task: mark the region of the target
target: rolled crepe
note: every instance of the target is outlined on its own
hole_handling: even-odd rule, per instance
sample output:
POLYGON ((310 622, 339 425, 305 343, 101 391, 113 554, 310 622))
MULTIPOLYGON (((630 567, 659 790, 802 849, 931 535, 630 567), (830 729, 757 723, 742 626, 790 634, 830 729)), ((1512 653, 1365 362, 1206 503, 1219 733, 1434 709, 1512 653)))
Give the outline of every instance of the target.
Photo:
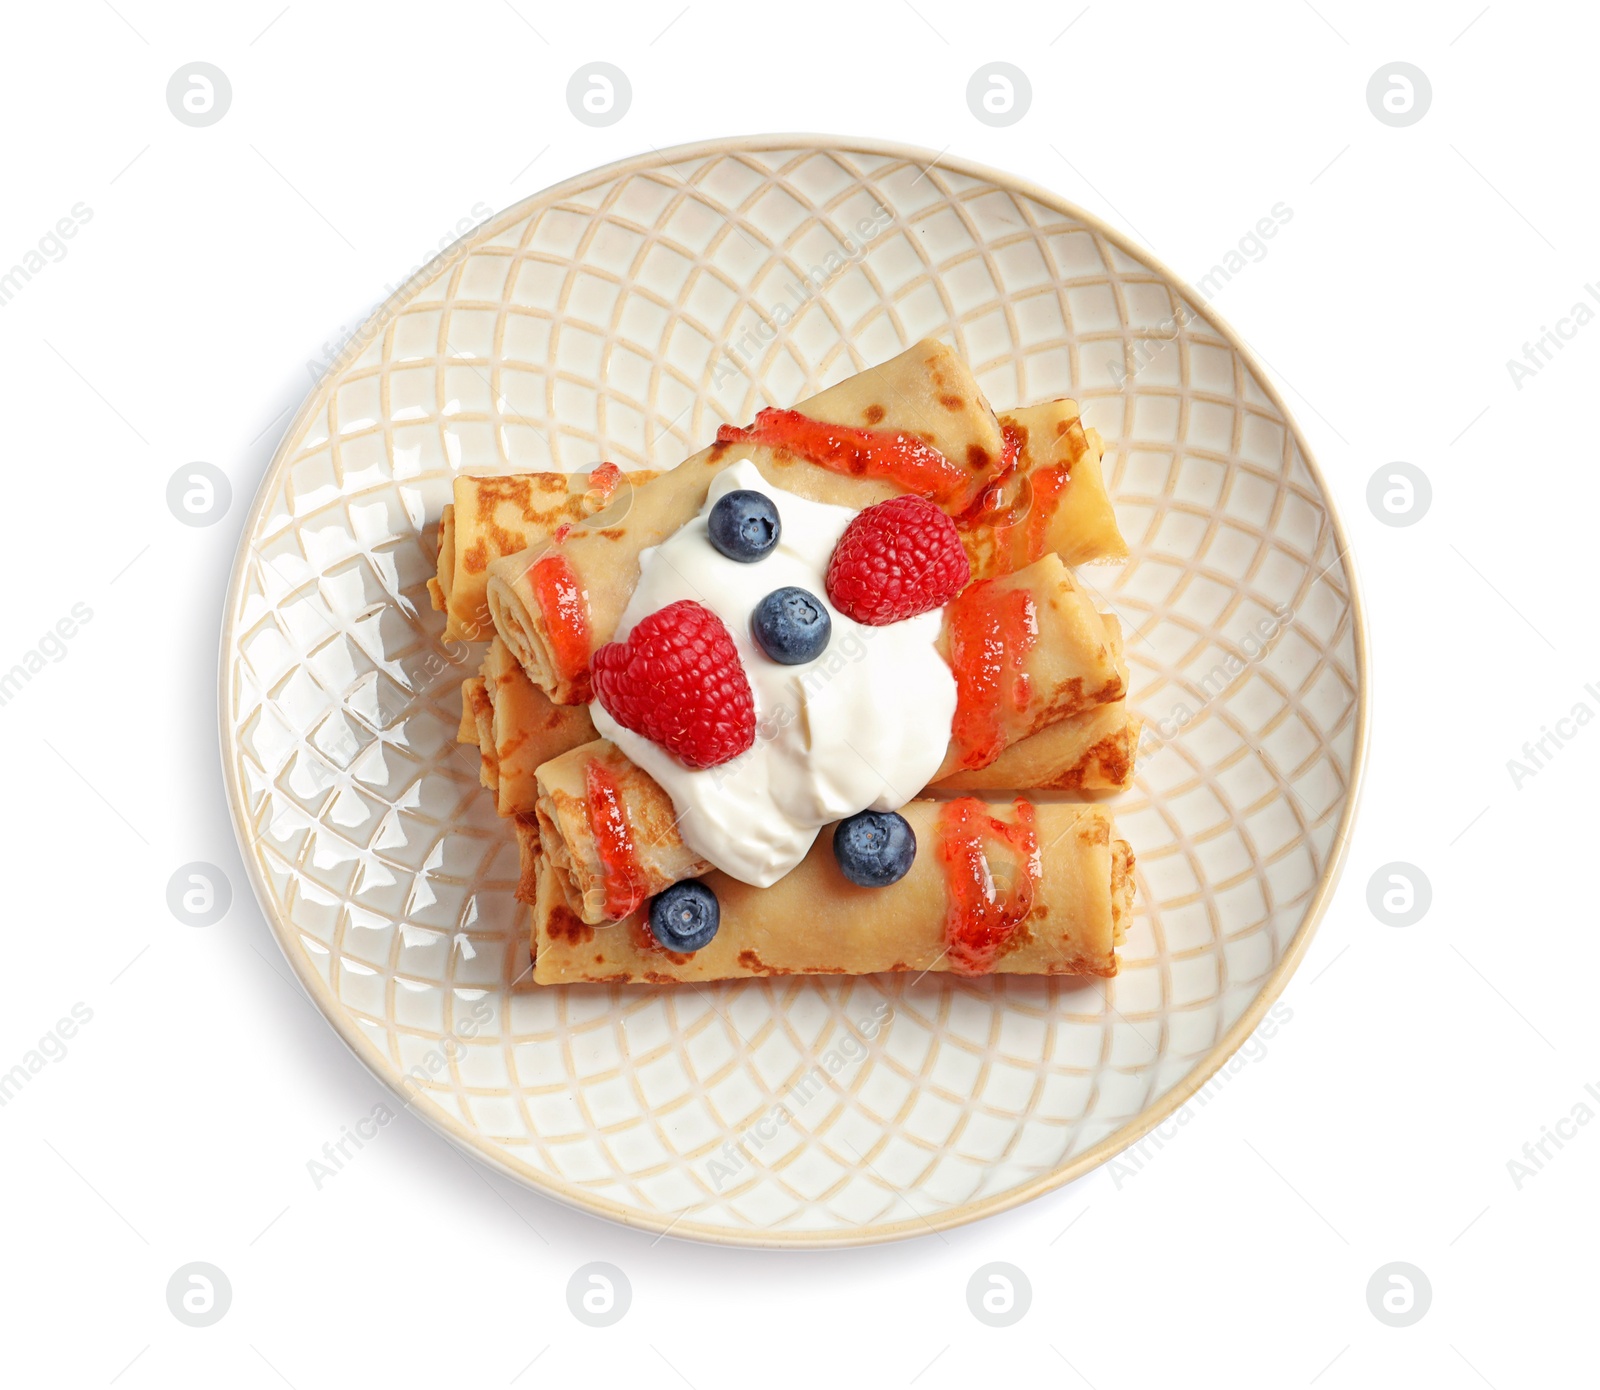
POLYGON ((1016 573, 974 582, 947 606, 939 648, 956 677, 957 701, 950 746, 935 778, 988 766, 1006 748, 1048 726, 1099 705, 1123 699, 1128 688, 1119 625, 1111 615, 1101 615, 1057 555, 1048 554, 1016 573))
POLYGON ((598 737, 587 706, 557 706, 531 682, 503 642, 496 638, 489 646, 482 668, 483 693, 491 708, 490 725, 498 813, 503 816, 532 815, 538 796, 536 772, 540 765, 598 737))
MULTIPOLYGON (((462 685, 463 715, 457 741, 480 747, 483 785, 497 792, 497 810, 501 816, 534 816, 538 798, 537 771, 539 766, 598 738, 587 706, 556 706, 529 679, 498 636, 489 645, 480 676, 467 678, 462 685)), ((1053 722, 1007 745, 993 762, 981 767, 945 773, 932 784, 939 790, 1119 790, 1131 785, 1140 725, 1120 699, 1053 722)), ((1120 624, 1113 614, 1101 614, 1113 644, 1120 644, 1120 624)))
MULTIPOLYGON (((1050 554, 1017 574, 978 582, 948 607, 940 649, 956 674, 957 702, 949 746, 933 780, 989 766, 1009 747, 1086 710, 1122 700, 1127 686, 1120 627, 1113 616, 1098 614, 1057 557, 1050 554)), ((573 749, 538 767, 536 811, 546 852, 573 910, 588 924, 616 918, 629 906, 711 866, 681 839, 675 807, 662 786, 605 739, 573 749), (613 807, 608 817, 592 801, 590 777, 597 761, 617 780, 616 788, 600 785, 613 807)), ((1072 770, 1070 738, 1019 757, 1018 767, 1052 768, 1064 779, 1072 770)), ((1081 758, 1112 731, 1108 724, 1097 737, 1077 750, 1081 758)), ((1023 786, 990 780, 968 786, 1023 786)), ((1109 766, 1114 749, 1102 752, 1109 766)))
POLYGON ((492 725, 493 711, 482 676, 465 678, 461 689, 463 711, 457 735, 457 742, 477 746, 480 754, 480 784, 494 792, 498 785, 498 771, 492 725))
MULTIPOLYGON (((934 790, 1025 790, 1117 791, 1132 786, 1141 722, 1128 711, 1124 701, 1114 701, 1052 724, 1010 746, 986 767, 951 773, 930 784, 934 790)), ((484 762, 483 785, 497 792, 497 809, 503 817, 534 816, 538 795, 536 774, 538 766, 597 739, 586 706, 555 706, 527 678, 507 652, 507 683, 518 691, 509 708, 493 704, 492 687, 479 676, 463 681, 464 718, 457 741, 482 747, 472 704, 488 701, 494 734, 484 762), (524 757, 511 757, 514 773, 509 779, 500 774, 505 747, 518 744, 527 749, 524 757)))
MULTIPOLYGON (((983 765, 945 772, 931 784, 936 790, 1024 790, 1037 789, 1093 791, 1121 790, 1131 785, 1141 722, 1127 710, 1125 699, 1118 699, 1048 723, 1025 736, 1008 743, 993 760, 983 765)), ((1115 652, 1121 653, 1121 623, 1114 614, 1100 614, 1115 652)))
POLYGON ((572 910, 591 923, 619 919, 666 886, 707 871, 712 867, 684 844, 677 830, 677 814, 670 798, 657 782, 607 740, 600 739, 545 763, 538 770, 538 796, 535 809, 540 840, 548 870, 560 880, 572 910))
MULTIPOLYGON (((742 459, 750 459, 772 485, 811 499, 860 509, 908 490, 869 468, 865 453, 841 445, 828 465, 810 461, 788 448, 748 441, 715 443, 635 492, 627 515, 610 524, 605 513, 563 539, 496 560, 489 565, 488 603, 495 627, 532 679, 559 704, 578 703, 589 699, 588 661, 594 649, 611 639, 639 577, 641 552, 664 541, 700 512, 715 474, 742 459)), ((842 428, 846 445, 853 431, 871 431, 875 439, 919 442, 937 451, 946 470, 920 490, 940 492, 939 502, 955 513, 975 503, 1000 469, 1005 447, 1000 426, 963 361, 949 348, 930 339, 801 403, 795 414, 842 428)))
POLYGON ((596 739, 597 733, 586 706, 556 706, 534 686, 498 638, 491 643, 479 676, 464 678, 461 692, 463 711, 456 741, 479 748, 482 785, 496 793, 496 811, 503 817, 532 816, 537 798, 536 770, 540 764, 596 739))
POLYGON ((518 900, 531 906, 535 904, 538 884, 538 873, 541 860, 541 841, 536 817, 532 815, 512 817, 512 823, 519 850, 519 880, 515 895, 518 900))
POLYGON ((1004 749, 994 761, 982 768, 954 772, 934 782, 931 789, 942 792, 1046 789, 1066 791, 1118 791, 1132 785, 1141 722, 1128 711, 1124 701, 1115 701, 1055 723, 1004 749))
MULTIPOLYGON (((531 802, 526 791, 516 799, 526 812, 508 812, 533 825, 550 850, 552 872, 572 909, 587 923, 602 923, 612 916, 608 907, 658 893, 675 881, 706 872, 712 867, 681 842, 672 800, 661 786, 607 740, 595 740, 551 759, 539 767, 531 802), (619 876, 601 852, 588 790, 587 761, 599 757, 610 769, 620 792, 620 827, 630 848, 618 900, 607 901, 612 879, 619 876)), ((950 774, 932 785, 938 791, 1060 790, 1113 791, 1131 786, 1140 723, 1119 700, 1054 724, 1006 749, 989 767, 950 774)))
POLYGON ((1096 805, 989 803, 963 798, 953 802, 914 801, 902 809, 917 838, 917 855, 907 875, 887 888, 860 888, 843 877, 832 852, 832 827, 826 828, 803 862, 772 887, 756 890, 714 871, 703 878, 720 903, 720 928, 711 942, 692 955, 667 951, 649 933, 646 906, 618 922, 596 927, 581 920, 566 901, 547 855, 538 852, 531 943, 536 983, 616 982, 662 984, 798 974, 868 974, 882 972, 1114 976, 1117 950, 1130 920, 1134 890, 1132 853, 1104 809, 1096 805))
MULTIPOLYGON (((597 740, 550 761, 539 769, 540 795, 534 807, 540 841, 548 856, 547 870, 571 910, 582 922, 600 926, 675 882, 709 872, 712 866, 682 842, 672 801, 661 785, 606 740, 597 740), (611 853, 601 853, 601 835, 607 822, 591 803, 587 770, 590 759, 602 760, 616 781, 619 809, 611 819, 621 833, 613 833, 611 853)), ((1120 701, 1051 726, 1008 749, 990 767, 949 775, 931 787, 936 791, 1065 790, 1121 790, 1131 784, 1139 725, 1120 701)))
POLYGON ((1057 554, 1068 566, 1126 558, 1127 552, 1106 487, 1102 469, 1103 443, 1097 431, 1084 428, 1076 401, 1059 399, 1000 415, 1002 431, 1017 438, 1018 462, 1015 472, 991 485, 978 509, 964 520, 963 537, 975 575, 997 575, 1013 572, 1049 553, 1057 554))
POLYGON ((656 477, 654 470, 625 473, 614 464, 603 464, 588 474, 546 472, 496 476, 456 476, 453 485, 453 503, 444 507, 439 538, 436 576, 427 582, 433 607, 447 614, 444 637, 474 641, 487 639, 492 631, 486 596, 489 562, 544 542, 561 525, 579 523, 603 510, 613 509, 620 496, 656 477))

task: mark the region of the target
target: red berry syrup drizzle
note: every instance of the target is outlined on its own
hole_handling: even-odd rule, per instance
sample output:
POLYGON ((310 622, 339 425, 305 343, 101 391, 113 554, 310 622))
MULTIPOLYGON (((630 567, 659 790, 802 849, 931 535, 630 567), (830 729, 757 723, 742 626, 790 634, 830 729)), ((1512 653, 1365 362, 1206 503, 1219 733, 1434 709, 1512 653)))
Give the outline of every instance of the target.
POLYGON ((1042 869, 1033 805, 1019 797, 1014 803, 1016 820, 1009 823, 991 816, 985 804, 970 796, 948 802, 940 814, 936 852, 945 877, 948 901, 945 931, 946 955, 957 974, 978 975, 990 972, 1019 927, 1033 909, 1042 869), (1010 881, 1002 886, 992 869, 986 852, 990 843, 1005 847, 1013 861, 1010 881))
POLYGON ((644 876, 639 864, 630 826, 618 783, 612 771, 599 759, 591 758, 585 765, 586 801, 589 825, 601 865, 607 918, 621 920, 637 909, 647 897, 644 876))
MULTIPOLYGON (((1015 425, 1002 426, 1007 449, 1000 474, 971 508, 956 520, 964 531, 987 530, 993 539, 987 572, 992 576, 1012 573, 1040 558, 1048 550, 1049 530, 1072 477, 1070 461, 1035 470, 1024 478, 1016 496, 1007 506, 1002 504, 1001 495, 1005 482, 1015 474, 1025 436, 1015 425)), ((1081 433, 1081 422, 1074 421, 1072 426, 1081 433)))
POLYGON ((616 463, 607 461, 600 464, 591 471, 588 479, 590 492, 596 493, 601 501, 607 500, 616 489, 623 476, 622 469, 616 463))
POLYGON ((719 443, 750 443, 785 450, 813 464, 837 473, 890 481, 907 492, 926 497, 951 514, 958 514, 971 505, 989 480, 987 473, 962 468, 929 444, 902 431, 838 425, 813 420, 797 411, 768 408, 759 411, 751 427, 721 425, 716 436, 719 443))
POLYGON ((993 527, 1002 516, 999 510, 1002 490, 1018 468, 1025 437, 1022 431, 1012 424, 1005 424, 1001 426, 1002 454, 1000 462, 993 475, 985 481, 983 488, 967 507, 954 518, 958 527, 965 530, 993 527))
POLYGON ((946 619, 950 664, 957 686, 957 706, 952 721, 952 738, 959 752, 961 769, 981 768, 993 762, 1004 747, 1000 716, 1006 705, 1019 712, 1028 708, 1032 698, 1031 680, 1026 669, 1027 658, 1038 640, 1038 615, 1033 595, 1025 589, 1003 589, 991 578, 971 584, 947 606, 946 619))
POLYGON ((587 703, 593 696, 588 672, 591 644, 587 594, 570 563, 562 553, 552 551, 539 558, 530 569, 530 580, 534 596, 546 624, 553 661, 558 677, 572 685, 575 697, 570 703, 587 703))

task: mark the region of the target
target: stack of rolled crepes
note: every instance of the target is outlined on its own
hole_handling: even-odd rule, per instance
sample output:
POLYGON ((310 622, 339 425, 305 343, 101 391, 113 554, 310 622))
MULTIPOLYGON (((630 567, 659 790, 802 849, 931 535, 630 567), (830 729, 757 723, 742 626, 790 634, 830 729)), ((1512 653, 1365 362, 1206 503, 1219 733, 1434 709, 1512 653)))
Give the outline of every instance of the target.
POLYGON ((764 415, 667 473, 618 475, 610 464, 586 478, 557 474, 458 479, 441 531, 438 578, 429 586, 453 636, 492 636, 480 674, 464 682, 460 741, 479 747, 482 780, 515 828, 523 860, 519 895, 532 906, 536 982, 704 980, 769 974, 947 970, 959 973, 1115 974, 1115 949, 1132 906, 1132 856, 1100 806, 945 794, 1120 789, 1131 781, 1139 724, 1126 708, 1127 673, 1117 619, 1097 610, 1067 566, 1126 555, 1101 474, 1101 442, 1066 399, 995 416, 962 360, 942 344, 926 342, 787 411, 782 439, 764 437, 764 415), (713 476, 745 458, 776 488, 858 510, 908 490, 930 498, 957 522, 974 580, 947 608, 939 647, 956 676, 957 708, 945 757, 925 799, 901 807, 921 847, 908 875, 885 889, 860 889, 839 873, 826 828, 801 864, 769 888, 753 888, 718 872, 680 839, 672 801, 658 783, 597 733, 588 712, 590 655, 612 638, 638 578, 641 552, 666 540, 702 509, 713 476), (687 956, 660 947, 646 923, 648 897, 689 877, 715 889, 722 925, 710 944, 687 956), (876 476, 851 443, 864 432, 901 432, 930 446, 924 474, 876 476), (997 619, 1013 603, 1026 606, 1026 632, 997 619), (999 661, 964 661, 961 649, 978 645, 999 661), (628 852, 625 882, 618 882, 618 831, 628 852), (590 796, 599 772, 608 791, 603 808, 590 796), (1007 671, 1004 682, 971 675, 1007 671))

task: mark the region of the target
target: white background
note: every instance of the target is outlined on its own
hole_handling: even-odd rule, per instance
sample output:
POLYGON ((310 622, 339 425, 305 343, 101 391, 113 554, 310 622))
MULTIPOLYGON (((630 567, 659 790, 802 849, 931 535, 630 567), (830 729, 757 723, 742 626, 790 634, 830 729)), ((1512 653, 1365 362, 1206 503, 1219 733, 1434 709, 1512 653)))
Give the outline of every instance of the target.
POLYGON ((94 617, 0 713, 8 876, 0 1071, 81 1000, 94 1018, 0 1113, 5 1199, 1 1376, 14 1385, 231 1386, 636 1384, 968 1386, 1000 1377, 1069 1386, 1544 1385, 1590 1378, 1600 1123, 1584 1128, 1518 1191, 1506 1163, 1600 1085, 1593 892, 1600 726, 1590 725, 1517 790, 1506 761, 1600 683, 1593 566, 1597 323, 1519 390, 1505 364, 1598 281, 1593 15, 1577 5, 1157 4, 756 3, 352 5, 68 3, 7 8, 1 271, 82 201, 93 218, 0 312, 8 500, 0 669, 20 660, 78 602, 94 617), (244 509, 318 357, 468 217, 648 146, 778 129, 893 137, 1030 176, 1124 229, 1194 283, 1280 200, 1294 217, 1212 304, 1270 363, 1351 528, 1372 630, 1375 702, 1369 775, 1343 884, 1286 999, 1293 1012, 1260 1056, 1135 1176, 1101 1172, 1007 1215, 896 1246, 806 1255, 727 1250, 637 1235, 540 1198, 466 1160, 405 1114, 318 1191, 305 1165, 384 1096, 295 987, 245 882, 220 790, 214 690, 222 591, 244 509), (194 859, 226 868, 233 909, 208 930, 180 925, 165 906, 168 877, 194 859), (632 109, 605 130, 576 122, 563 95, 574 68, 599 58, 630 75, 632 109), (582 1327, 565 1306, 568 1277, 592 1259, 626 1270, 634 1303, 613 1328, 582 1327), (1004 130, 974 120, 964 95, 975 66, 998 58, 1030 74, 1032 109, 1004 130), (168 476, 200 459, 232 479, 233 509, 211 528, 182 527, 165 505, 168 476), (989 1329, 967 1312, 966 1281, 992 1259, 1026 1271, 1034 1304, 1014 1327, 989 1329), (1365 503, 1373 471, 1398 458, 1432 479, 1432 510, 1408 529, 1380 525, 1365 503), (233 104, 211 128, 183 126, 165 105, 168 76, 198 58, 229 75, 233 104), (1417 125, 1391 129, 1367 109, 1368 77, 1396 58, 1427 72, 1433 105, 1417 125), (1367 879, 1396 859, 1427 873, 1433 906, 1415 927, 1386 928, 1367 909, 1367 879), (234 1300, 219 1324, 195 1330, 168 1312, 167 1279, 195 1259, 225 1270, 234 1300), (1395 1259, 1426 1271, 1434 1302, 1420 1323, 1395 1330, 1368 1311, 1367 1279, 1395 1259))

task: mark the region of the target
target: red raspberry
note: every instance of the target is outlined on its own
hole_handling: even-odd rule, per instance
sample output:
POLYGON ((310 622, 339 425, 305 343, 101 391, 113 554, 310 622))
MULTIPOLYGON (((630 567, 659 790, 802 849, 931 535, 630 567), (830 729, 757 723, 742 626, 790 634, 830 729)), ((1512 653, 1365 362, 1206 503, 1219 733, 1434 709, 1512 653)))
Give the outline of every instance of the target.
POLYGON ((827 595, 839 611, 861 624, 883 626, 933 610, 952 600, 970 581, 970 564, 953 521, 930 501, 912 494, 880 502, 863 510, 848 524, 831 558, 826 578, 827 595))
POLYGON ((752 748, 755 736, 754 696, 730 634, 716 614, 697 602, 682 599, 647 616, 634 627, 626 642, 607 642, 592 655, 591 670, 595 694, 604 709, 622 726, 662 746, 690 768, 707 768, 727 761, 752 748))

